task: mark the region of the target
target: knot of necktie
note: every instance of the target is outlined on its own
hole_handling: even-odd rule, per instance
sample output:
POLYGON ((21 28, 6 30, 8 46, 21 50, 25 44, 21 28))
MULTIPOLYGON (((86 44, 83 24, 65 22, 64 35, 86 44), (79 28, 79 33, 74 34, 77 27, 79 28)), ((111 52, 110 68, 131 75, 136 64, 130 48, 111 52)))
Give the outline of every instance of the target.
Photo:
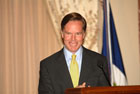
POLYGON ((72 56, 72 60, 76 60, 76 55, 74 53, 72 56))

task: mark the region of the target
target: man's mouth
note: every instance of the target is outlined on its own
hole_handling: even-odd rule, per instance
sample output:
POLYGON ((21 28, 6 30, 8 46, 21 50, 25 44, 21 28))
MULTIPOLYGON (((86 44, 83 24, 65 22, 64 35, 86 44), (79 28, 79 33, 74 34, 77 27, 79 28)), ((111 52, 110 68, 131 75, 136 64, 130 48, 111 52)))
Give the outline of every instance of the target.
POLYGON ((70 45, 73 47, 77 45, 77 43, 75 42, 70 42, 70 45))

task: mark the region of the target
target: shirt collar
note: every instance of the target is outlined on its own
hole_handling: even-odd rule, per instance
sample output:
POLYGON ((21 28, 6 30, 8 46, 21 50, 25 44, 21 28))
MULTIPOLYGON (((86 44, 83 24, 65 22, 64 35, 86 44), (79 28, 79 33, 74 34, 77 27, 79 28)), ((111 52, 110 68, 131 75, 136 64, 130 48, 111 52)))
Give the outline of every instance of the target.
MULTIPOLYGON (((82 46, 76 51, 75 56, 76 54, 76 59, 80 59, 82 57, 83 47, 82 46)), ((64 54, 66 58, 67 56, 67 59, 71 59, 71 57, 73 53, 71 52, 64 46, 64 54)))

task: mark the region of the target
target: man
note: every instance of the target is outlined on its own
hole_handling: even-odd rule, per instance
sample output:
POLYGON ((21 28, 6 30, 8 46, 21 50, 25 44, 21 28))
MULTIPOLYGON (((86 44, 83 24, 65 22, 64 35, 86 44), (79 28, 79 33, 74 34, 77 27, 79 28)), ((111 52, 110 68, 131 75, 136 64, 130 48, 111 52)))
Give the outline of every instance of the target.
POLYGON ((85 37, 86 29, 86 25, 87 25, 86 21, 80 14, 76 13, 69 13, 71 14, 67 14, 62 20, 61 25, 61 35, 63 40, 64 46, 61 50, 47 58, 41 61, 40 66, 40 71, 39 90, 39 94, 64 94, 64 91, 68 88, 74 88, 90 86, 90 87, 97 86, 107 86, 111 85, 109 84, 107 68, 107 61, 105 57, 95 52, 89 50, 82 46, 85 37), (71 59, 73 58, 70 56, 75 56, 75 59, 71 59))

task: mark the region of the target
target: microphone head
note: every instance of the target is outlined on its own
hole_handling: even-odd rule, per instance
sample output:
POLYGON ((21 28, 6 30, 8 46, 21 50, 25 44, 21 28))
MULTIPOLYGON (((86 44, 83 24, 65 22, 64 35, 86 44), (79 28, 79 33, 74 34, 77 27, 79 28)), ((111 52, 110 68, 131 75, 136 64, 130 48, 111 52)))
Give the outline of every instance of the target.
POLYGON ((103 64, 100 62, 98 62, 97 65, 99 68, 103 69, 103 64))

